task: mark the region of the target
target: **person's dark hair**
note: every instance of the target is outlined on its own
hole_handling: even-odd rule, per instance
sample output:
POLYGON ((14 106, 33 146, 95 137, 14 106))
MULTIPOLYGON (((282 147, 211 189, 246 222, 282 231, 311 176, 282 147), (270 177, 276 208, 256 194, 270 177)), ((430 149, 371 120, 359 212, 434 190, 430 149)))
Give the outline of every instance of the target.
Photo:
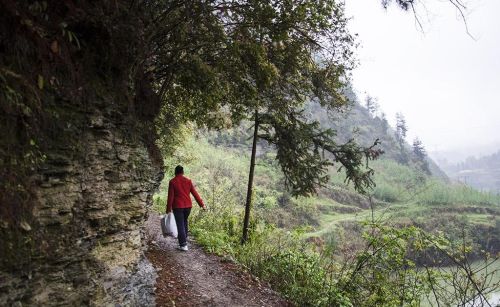
POLYGON ((182 166, 180 165, 179 165, 175 167, 175 175, 182 174, 184 173, 184 170, 182 166))

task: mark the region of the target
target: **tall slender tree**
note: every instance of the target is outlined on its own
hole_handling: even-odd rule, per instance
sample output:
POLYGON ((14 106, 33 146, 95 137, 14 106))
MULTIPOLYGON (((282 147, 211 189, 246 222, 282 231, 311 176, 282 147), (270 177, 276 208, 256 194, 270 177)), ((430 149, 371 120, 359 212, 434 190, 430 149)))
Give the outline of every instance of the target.
POLYGON ((406 123, 406 121, 403 114, 401 113, 397 113, 396 116, 396 130, 395 134, 396 140, 398 143, 400 151, 399 162, 405 164, 409 163, 408 162, 408 157, 406 151, 406 138, 408 129, 406 123))
POLYGON ((430 172, 429 163, 427 159, 427 153, 423 144, 421 140, 417 137, 414 140, 412 145, 413 153, 415 157, 415 161, 418 165, 421 170, 428 174, 432 173, 430 172))
POLYGON ((293 195, 305 195, 314 193, 319 186, 324 185, 328 178, 326 174, 327 168, 333 163, 320 152, 329 152, 333 162, 337 161, 348 170, 348 180, 352 180, 357 188, 362 190, 374 183, 370 180, 371 169, 363 170, 364 158, 377 156, 375 148, 368 149, 359 147, 352 141, 347 144, 339 145, 333 141, 334 132, 330 131, 323 131, 317 122, 308 122, 302 113, 305 102, 309 100, 316 100, 324 107, 335 110, 343 107, 347 102, 342 92, 347 80, 346 72, 353 67, 352 56, 353 38, 347 31, 345 18, 342 4, 329 0, 312 3, 294 0, 273 3, 260 3, 245 16, 248 20, 241 29, 233 29, 243 41, 238 44, 237 52, 245 59, 238 67, 246 82, 252 85, 254 89, 238 107, 242 118, 252 114, 248 119, 254 120, 254 135, 246 200, 242 242, 247 241, 252 194, 257 139, 262 139, 274 145, 278 151, 277 158, 285 177, 286 186, 290 189, 293 195), (258 23, 258 27, 251 26, 258 23))
POLYGON ((377 99, 371 96, 367 96, 365 99, 365 107, 368 111, 372 117, 374 117, 376 116, 379 109, 379 105, 377 99))
POLYGON ((387 132, 389 128, 389 124, 385 113, 383 111, 381 114, 382 129, 383 133, 387 133, 387 132))
POLYGON ((245 243, 248 239, 248 231, 250 216, 250 212, 252 203, 253 189, 253 182, 255 166, 256 152, 257 143, 258 137, 259 119, 259 115, 257 109, 254 116, 254 129, 251 154, 249 174, 245 207, 245 211, 243 225, 242 243, 245 243))

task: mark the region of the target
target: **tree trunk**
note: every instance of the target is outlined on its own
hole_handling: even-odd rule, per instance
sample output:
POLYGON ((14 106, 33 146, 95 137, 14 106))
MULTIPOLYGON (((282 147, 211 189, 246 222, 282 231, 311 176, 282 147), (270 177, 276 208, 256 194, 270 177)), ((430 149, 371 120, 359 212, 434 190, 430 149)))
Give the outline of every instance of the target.
POLYGON ((252 150, 250 164, 249 176, 247 194, 245 208, 244 224, 243 229, 243 233, 241 243, 244 244, 248 239, 248 230, 250 214, 252 199, 253 181, 255 165, 256 147, 258 132, 259 123, 258 120, 258 112, 256 109, 255 114, 254 130, 253 139, 252 150))

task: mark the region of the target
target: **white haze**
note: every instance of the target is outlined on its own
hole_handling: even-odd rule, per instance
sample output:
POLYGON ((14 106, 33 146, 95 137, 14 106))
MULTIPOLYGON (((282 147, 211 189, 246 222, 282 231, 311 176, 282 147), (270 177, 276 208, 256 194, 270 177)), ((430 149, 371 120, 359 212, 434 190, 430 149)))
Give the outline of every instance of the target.
POLYGON ((467 20, 470 32, 474 39, 467 35, 463 22, 448 1, 424 0, 427 8, 419 7, 424 31, 419 30, 412 12, 404 12, 392 5, 387 11, 381 7, 380 0, 348 0, 346 4, 347 15, 353 17, 350 22, 351 32, 359 34, 360 47, 357 54, 361 64, 353 73, 353 83, 359 97, 363 99, 366 93, 377 98, 390 123, 394 125, 396 112, 402 112, 406 118, 409 129, 408 138, 410 142, 418 135, 432 156, 456 161, 470 155, 488 154, 500 149, 500 33, 500 0, 468 1, 467 20))

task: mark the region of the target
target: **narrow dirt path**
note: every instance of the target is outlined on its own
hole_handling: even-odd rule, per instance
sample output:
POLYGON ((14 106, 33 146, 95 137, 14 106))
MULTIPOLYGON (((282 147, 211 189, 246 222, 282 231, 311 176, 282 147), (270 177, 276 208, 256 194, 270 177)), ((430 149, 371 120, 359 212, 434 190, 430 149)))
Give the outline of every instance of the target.
POLYGON ((255 278, 233 263, 225 261, 219 257, 206 253, 192 241, 189 242, 190 251, 186 252, 176 250, 177 244, 176 238, 163 238, 160 231, 159 216, 152 212, 146 223, 146 232, 148 243, 148 249, 146 255, 156 269, 158 275, 155 293, 157 306, 281 306, 293 306, 275 292, 262 284, 255 278))

